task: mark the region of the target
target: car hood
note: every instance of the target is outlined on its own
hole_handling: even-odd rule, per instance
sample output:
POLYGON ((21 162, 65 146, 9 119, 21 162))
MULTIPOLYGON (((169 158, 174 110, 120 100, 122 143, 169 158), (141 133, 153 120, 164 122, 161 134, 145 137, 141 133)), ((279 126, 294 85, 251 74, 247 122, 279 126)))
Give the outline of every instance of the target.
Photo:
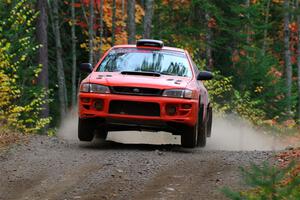
POLYGON ((191 79, 190 77, 184 77, 176 76, 162 75, 159 77, 140 75, 134 75, 122 74, 119 72, 93 72, 89 77, 89 82, 94 83, 101 84, 109 86, 119 86, 138 87, 157 88, 161 89, 182 88, 186 88, 191 79))

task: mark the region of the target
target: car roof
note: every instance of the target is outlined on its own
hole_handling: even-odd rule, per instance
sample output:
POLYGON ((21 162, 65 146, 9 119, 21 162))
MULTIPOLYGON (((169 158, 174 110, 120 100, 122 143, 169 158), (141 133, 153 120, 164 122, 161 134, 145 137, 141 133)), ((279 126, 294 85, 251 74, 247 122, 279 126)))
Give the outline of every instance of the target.
MULTIPOLYGON (((185 53, 185 51, 184 50, 179 48, 171 47, 170 47, 165 46, 161 48, 153 47, 138 47, 140 48, 151 49, 155 49, 168 50, 175 51, 183 53, 185 53)), ((136 45, 132 45, 126 44, 128 45, 116 45, 112 48, 137 48, 137 46, 136 45)))

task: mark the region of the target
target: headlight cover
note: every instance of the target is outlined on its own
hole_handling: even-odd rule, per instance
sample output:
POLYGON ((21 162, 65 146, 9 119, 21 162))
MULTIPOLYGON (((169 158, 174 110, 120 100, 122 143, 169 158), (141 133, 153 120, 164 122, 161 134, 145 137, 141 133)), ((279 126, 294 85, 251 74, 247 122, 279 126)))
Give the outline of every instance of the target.
POLYGON ((97 84, 87 83, 83 83, 80 88, 80 92, 84 92, 89 93, 87 92, 93 93, 97 93, 106 94, 110 93, 109 87, 103 85, 97 84))
POLYGON ((168 89, 170 90, 165 90, 162 95, 162 96, 167 97, 179 98, 183 98, 192 99, 193 97, 193 91, 188 89, 168 89))

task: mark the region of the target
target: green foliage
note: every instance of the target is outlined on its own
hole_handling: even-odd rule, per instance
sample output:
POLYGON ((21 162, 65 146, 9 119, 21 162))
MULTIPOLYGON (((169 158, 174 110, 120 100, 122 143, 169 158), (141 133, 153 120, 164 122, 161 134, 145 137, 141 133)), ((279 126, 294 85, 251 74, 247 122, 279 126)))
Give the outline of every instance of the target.
POLYGON ((228 188, 223 188, 222 191, 229 199, 236 200, 255 200, 259 199, 264 200, 286 200, 290 199, 292 200, 296 199, 300 199, 300 178, 299 174, 295 176, 290 175, 291 170, 295 167, 295 162, 291 162, 288 166, 282 169, 274 166, 270 166, 268 163, 264 163, 261 167, 254 164, 252 164, 250 169, 240 168, 242 174, 244 178, 246 185, 252 188, 245 191, 235 192, 228 188), (286 179, 290 179, 287 183, 286 179))
POLYGON ((250 93, 246 91, 247 92, 242 93, 242 94, 236 90, 234 93, 233 100, 233 112, 237 113, 240 116, 247 120, 248 120, 254 124, 259 125, 261 125, 262 124, 264 119, 265 119, 265 114, 263 110, 258 107, 259 101, 259 100, 252 99, 250 96, 250 93))
POLYGON ((41 106, 46 102, 45 97, 48 92, 37 86, 36 83, 38 75, 41 70, 41 66, 33 66, 31 60, 39 46, 35 44, 32 38, 35 30, 32 24, 35 20, 38 14, 31 8, 31 4, 26 0, 22 0, 14 4, 9 1, 0 3, 0 13, 9 17, 0 16, 4 20, 0 22, 0 123, 4 125, 4 126, 16 128, 25 133, 33 133, 38 131, 50 122, 50 118, 40 118, 41 106), (12 8, 7 12, 7 7, 12 8))
POLYGON ((215 111, 220 114, 224 114, 230 111, 232 106, 229 102, 228 99, 232 98, 233 90, 232 81, 232 77, 225 77, 221 75, 220 76, 220 72, 215 72, 214 75, 214 79, 209 81, 205 82, 205 85, 208 91, 209 91, 210 99, 211 100, 214 111, 215 111))
POLYGON ((263 110, 258 107, 259 102, 252 98, 250 98, 250 94, 247 90, 241 93, 237 90, 233 88, 232 79, 234 78, 230 77, 225 77, 219 74, 221 72, 214 72, 214 79, 209 81, 205 82, 206 87, 210 93, 210 99, 212 103, 214 110, 217 114, 221 114, 221 115, 232 112, 235 113, 243 118, 248 120, 253 123, 258 125, 262 123, 265 118, 265 114, 263 110))

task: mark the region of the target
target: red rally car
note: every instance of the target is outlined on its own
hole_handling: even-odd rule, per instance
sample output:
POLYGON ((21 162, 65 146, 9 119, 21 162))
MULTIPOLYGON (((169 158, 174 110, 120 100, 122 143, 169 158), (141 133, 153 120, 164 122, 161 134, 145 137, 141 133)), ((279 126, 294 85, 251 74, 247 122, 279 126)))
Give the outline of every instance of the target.
POLYGON ((155 40, 142 39, 137 41, 136 45, 121 45, 112 47, 101 59, 94 68, 88 63, 84 63, 80 65, 80 70, 90 73, 81 83, 78 99, 79 109, 78 137, 80 141, 91 141, 96 133, 101 137, 106 138, 108 131, 135 130, 168 131, 175 135, 181 135, 181 143, 183 147, 192 148, 199 146, 204 147, 206 144, 206 138, 211 135, 212 117, 212 110, 207 91, 201 80, 209 80, 213 77, 211 73, 206 71, 199 71, 187 51, 178 48, 164 47, 163 41, 155 40))

